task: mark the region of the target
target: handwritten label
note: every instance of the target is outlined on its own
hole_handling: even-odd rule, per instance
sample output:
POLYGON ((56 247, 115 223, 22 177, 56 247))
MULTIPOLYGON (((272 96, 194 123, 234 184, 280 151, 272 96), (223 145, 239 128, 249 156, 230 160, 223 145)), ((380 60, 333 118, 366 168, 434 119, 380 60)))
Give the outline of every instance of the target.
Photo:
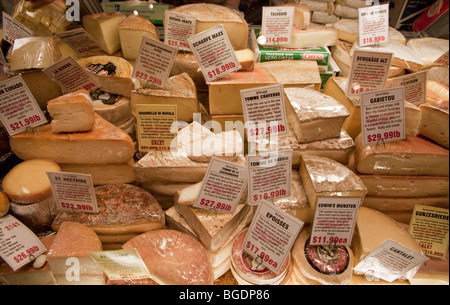
POLYGON ((79 55, 83 57, 83 56, 87 56, 91 55, 98 54, 102 51, 102 48, 94 38, 82 28, 76 29, 57 34, 54 34, 70 47, 79 55))
POLYGON ((359 44, 361 47, 381 43, 387 43, 389 40, 389 4, 381 4, 368 7, 358 8, 359 16, 359 44))
POLYGON ((264 6, 263 9, 262 16, 261 35, 257 40, 263 45, 270 45, 289 44, 291 41, 294 13, 295 7, 268 6, 264 6))
POLYGON ((169 11, 165 11, 164 32, 164 42, 171 46, 177 47, 182 50, 190 51, 191 49, 187 39, 195 34, 196 28, 196 18, 192 16, 187 15, 169 11))
POLYGON ((427 75, 427 71, 420 71, 422 72, 411 73, 403 76, 397 77, 391 79, 391 87, 404 86, 405 100, 417 106, 426 102, 426 89, 427 75))
POLYGON ((3 24, 2 29, 2 39, 13 45, 15 39, 30 37, 34 36, 34 32, 29 29, 4 11, 3 10, 2 19, 3 24))

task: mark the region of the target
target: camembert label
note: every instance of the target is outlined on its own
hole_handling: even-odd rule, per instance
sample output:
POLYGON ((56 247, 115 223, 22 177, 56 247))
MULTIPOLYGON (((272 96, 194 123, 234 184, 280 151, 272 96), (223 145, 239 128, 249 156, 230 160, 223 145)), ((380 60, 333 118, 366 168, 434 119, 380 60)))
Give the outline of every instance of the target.
POLYGON ((359 44, 361 47, 383 43, 387 43, 389 40, 389 4, 381 4, 372 6, 360 8, 358 9, 359 15, 359 44))
POLYGON ((196 27, 196 18, 192 16, 170 11, 165 11, 164 34, 164 42, 171 46, 177 47, 182 50, 190 51, 191 49, 189 44, 187 38, 195 35, 196 27))
POLYGON ((34 36, 33 31, 29 29, 4 11, 2 13, 2 39, 13 45, 15 39, 22 38, 30 37, 34 36))
POLYGON ((258 37, 258 43, 262 45, 275 45, 289 44, 291 41, 295 7, 269 6, 263 6, 262 17, 261 32, 261 36, 258 37))

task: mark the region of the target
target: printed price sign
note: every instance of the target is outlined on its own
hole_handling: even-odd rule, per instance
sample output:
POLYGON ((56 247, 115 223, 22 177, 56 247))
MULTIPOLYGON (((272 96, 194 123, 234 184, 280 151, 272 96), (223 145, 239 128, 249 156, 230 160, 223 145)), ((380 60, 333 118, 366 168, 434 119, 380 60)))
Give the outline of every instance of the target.
POLYGON ((304 223, 297 218, 283 211, 269 202, 262 200, 259 204, 249 228, 242 246, 243 250, 252 256, 261 258, 261 263, 271 270, 277 273, 280 272, 283 263, 289 254, 294 243, 297 237, 304 225, 304 223))
POLYGON ((390 88, 368 92, 361 95, 361 117, 362 127, 363 145, 377 144, 380 141, 389 142, 401 140, 405 139, 405 118, 404 89, 403 85, 398 87, 390 88))
POLYGON ((314 246, 319 245, 326 246, 330 245, 339 246, 350 245, 353 235, 357 215, 360 205, 360 198, 352 197, 318 197, 311 233, 310 244, 314 246))
POLYGON ((258 38, 258 42, 263 45, 289 44, 291 41, 294 13, 295 7, 268 6, 269 7, 263 7, 262 18, 261 32, 261 36, 258 38))
POLYGON ((207 84, 218 78, 220 78, 232 72, 236 71, 240 68, 240 64, 231 45, 223 25, 219 25, 215 27, 197 34, 189 38, 188 39, 189 44, 199 64, 207 84))
POLYGON ((267 157, 259 156, 247 156, 248 176, 249 185, 248 189, 249 195, 249 204, 255 205, 262 200, 267 200, 269 201, 277 198, 289 196, 291 195, 291 181, 292 159, 292 150, 287 150, 283 151, 272 151, 267 157))
POLYGON ((187 15, 169 11, 165 11, 164 32, 164 42, 171 46, 177 47, 181 49, 190 51, 191 49, 187 39, 195 34, 196 28, 196 18, 192 16, 187 15))
POLYGON ((78 55, 82 56, 86 56, 96 54, 103 50, 101 47, 93 37, 82 28, 72 30, 62 33, 56 34, 61 40, 74 50, 75 50, 78 55))
POLYGON ((364 46, 373 45, 379 43, 387 43, 389 40, 389 4, 381 4, 368 7, 359 8, 359 44, 362 48, 364 46))
POLYGON ((165 88, 166 82, 172 68, 177 51, 177 48, 165 44, 159 41, 147 37, 143 37, 140 49, 133 72, 132 76, 149 85, 154 85, 158 87, 165 88))
POLYGON ((34 32, 29 29, 4 11, 3 10, 2 19, 2 39, 13 45, 15 39, 22 38, 30 37, 34 36, 34 32))
POLYGON ((28 128, 42 125, 47 123, 47 120, 23 79, 20 75, 0 82, 0 120, 10 136, 17 134, 28 128))
POLYGON ((245 188, 247 185, 247 167, 212 156, 209 166, 202 183, 201 189, 193 206, 199 208, 227 213, 233 213, 241 199, 245 188))
POLYGON ((31 262, 40 255, 46 252, 47 250, 43 244, 33 232, 21 222, 13 216, 8 214, 0 218, 0 257, 15 271, 31 262))
POLYGON ((98 207, 91 176, 92 175, 66 172, 47 172, 47 175, 51 184, 52 190, 58 210, 72 212, 98 213, 98 207))
POLYGON ((420 71, 422 72, 411 73, 403 76, 397 77, 391 79, 391 87, 404 86, 405 100, 417 106, 426 102, 426 91, 427 71, 420 71))

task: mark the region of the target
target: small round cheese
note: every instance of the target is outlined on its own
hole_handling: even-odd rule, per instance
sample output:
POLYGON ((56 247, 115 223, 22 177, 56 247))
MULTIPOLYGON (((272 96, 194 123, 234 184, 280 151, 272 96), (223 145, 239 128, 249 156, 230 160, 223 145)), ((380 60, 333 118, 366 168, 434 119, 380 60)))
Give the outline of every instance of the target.
POLYGON ((9 199, 5 193, 4 192, 0 192, 0 217, 2 217, 8 213, 10 205, 9 199))

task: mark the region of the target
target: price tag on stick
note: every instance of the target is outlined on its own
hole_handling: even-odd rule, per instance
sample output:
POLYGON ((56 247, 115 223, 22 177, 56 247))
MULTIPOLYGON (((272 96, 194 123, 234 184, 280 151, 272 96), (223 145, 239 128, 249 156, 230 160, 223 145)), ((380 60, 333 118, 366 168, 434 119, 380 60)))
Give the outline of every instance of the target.
POLYGON ((263 7, 262 17, 261 32, 261 36, 258 38, 262 45, 266 45, 289 44, 291 41, 295 7, 269 6, 267 7, 263 7))
POLYGON ((389 4, 381 4, 368 7, 358 8, 359 16, 359 44, 362 48, 364 46, 373 45, 379 43, 387 43, 389 40, 389 4))

